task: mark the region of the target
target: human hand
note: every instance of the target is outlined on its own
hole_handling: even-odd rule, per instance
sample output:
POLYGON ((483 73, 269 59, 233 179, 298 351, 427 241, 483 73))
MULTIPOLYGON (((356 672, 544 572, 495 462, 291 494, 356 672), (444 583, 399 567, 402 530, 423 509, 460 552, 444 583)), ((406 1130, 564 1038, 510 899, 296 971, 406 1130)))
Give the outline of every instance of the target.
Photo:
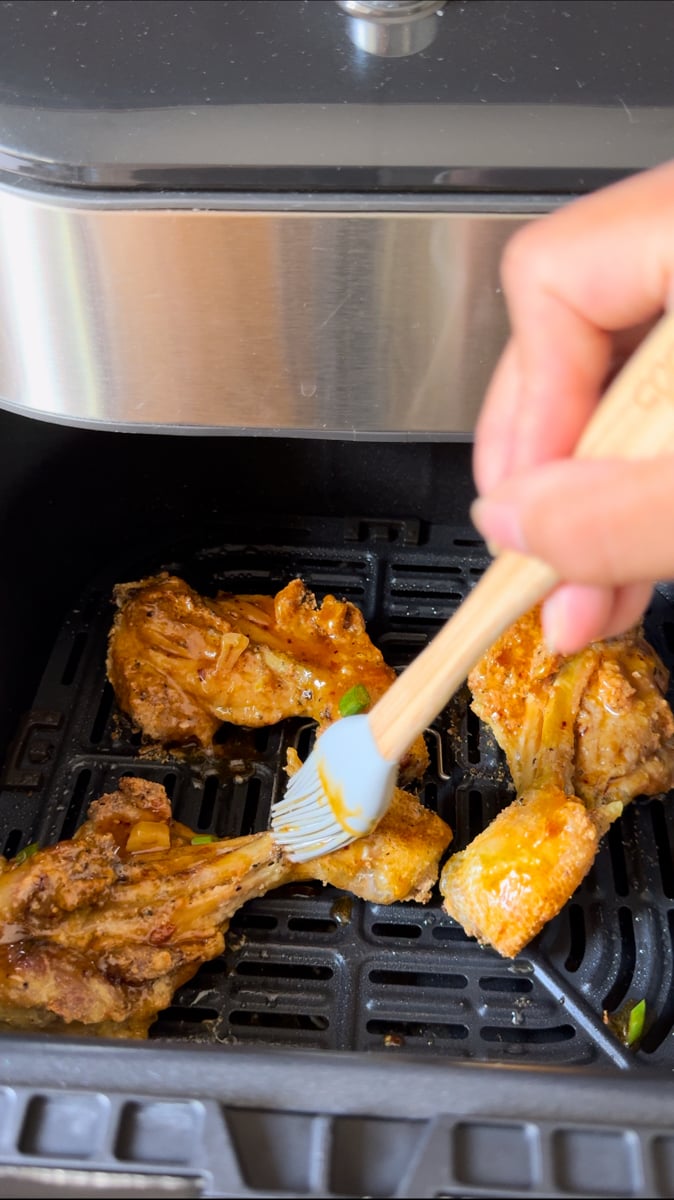
POLYGON ((473 521, 486 539, 498 547, 524 551, 547 561, 565 582, 543 604, 543 629, 552 649, 571 654, 593 640, 623 632, 639 618, 648 604, 654 581, 674 577, 674 456, 633 461, 576 459, 569 457, 612 375, 674 297, 674 166, 672 162, 588 196, 520 230, 506 247, 501 273, 513 332, 495 371, 477 424, 473 469, 479 497, 472 509, 473 521))

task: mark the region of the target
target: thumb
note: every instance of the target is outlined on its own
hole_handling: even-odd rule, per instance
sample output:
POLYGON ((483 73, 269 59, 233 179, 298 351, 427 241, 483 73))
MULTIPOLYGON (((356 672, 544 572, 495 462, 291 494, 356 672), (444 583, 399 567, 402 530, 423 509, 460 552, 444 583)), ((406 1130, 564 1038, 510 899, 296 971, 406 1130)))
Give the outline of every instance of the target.
POLYGON ((484 498, 476 500, 471 510, 472 520, 485 539, 501 548, 515 549, 543 559, 555 569, 562 580, 575 583, 613 586, 674 577, 674 456, 645 460, 599 460, 567 459, 550 462, 508 478, 484 498))

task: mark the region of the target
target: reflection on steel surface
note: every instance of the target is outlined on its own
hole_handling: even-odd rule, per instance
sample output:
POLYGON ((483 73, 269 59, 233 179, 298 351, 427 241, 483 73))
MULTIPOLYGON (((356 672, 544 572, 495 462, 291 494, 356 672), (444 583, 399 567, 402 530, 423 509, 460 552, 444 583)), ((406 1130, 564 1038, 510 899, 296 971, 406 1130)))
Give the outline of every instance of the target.
POLYGON ((498 283, 498 264, 505 240, 524 218, 506 214, 441 212, 306 212, 104 208, 40 199, 32 193, 0 189, 0 405, 58 421, 134 429, 164 428, 175 431, 247 431, 352 436, 465 436, 471 433, 483 392, 505 336, 505 316, 498 283))
POLYGON ((438 26, 437 16, 445 5, 446 0, 337 0, 337 4, 348 16, 348 34, 354 44, 362 51, 384 57, 402 57, 417 53, 427 48, 436 37, 438 26))

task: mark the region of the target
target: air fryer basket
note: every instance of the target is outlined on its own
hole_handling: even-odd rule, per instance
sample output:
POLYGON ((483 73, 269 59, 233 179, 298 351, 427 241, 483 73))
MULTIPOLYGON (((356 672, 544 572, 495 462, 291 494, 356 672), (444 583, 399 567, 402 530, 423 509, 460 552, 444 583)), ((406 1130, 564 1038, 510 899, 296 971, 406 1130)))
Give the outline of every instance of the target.
MULTIPOLYGON (((665 849, 674 833, 674 813, 666 803, 642 801, 612 828, 594 870, 564 912, 524 955, 512 963, 477 945, 441 910, 441 904, 372 906, 318 885, 292 885, 245 906, 233 921, 225 956, 204 966, 155 1025, 153 1035, 201 1042, 264 1043, 293 1047, 432 1053, 490 1061, 550 1064, 655 1062, 674 1067, 672 957, 669 912, 674 872, 665 849), (624 1049, 602 1022, 602 1013, 646 997, 650 1025, 639 1054, 624 1049)), ((254 732, 227 727, 219 735, 218 756, 146 753, 129 722, 117 709, 105 673, 106 640, 113 613, 113 583, 165 569, 180 575, 198 589, 272 593, 299 575, 320 598, 330 592, 359 604, 372 635, 390 663, 399 669, 421 648, 479 577, 486 564, 485 548, 469 528, 351 517, 339 519, 291 519, 268 523, 264 543, 251 544, 239 523, 223 528, 224 543, 121 564, 80 598, 58 637, 40 688, 6 766, 0 799, 4 853, 11 856, 31 841, 46 844, 73 834, 93 798, 115 788, 121 775, 135 773, 165 784, 176 818, 200 832, 233 837, 266 829, 272 797, 283 787, 286 747, 294 744, 304 758, 311 743, 312 725, 297 720, 254 732)), ((465 688, 427 734, 433 765, 420 794, 455 830, 453 849, 462 849, 512 796, 501 753, 470 709, 465 688)), ((659 595, 649 620, 650 637, 667 658, 667 631, 674 631, 674 609, 659 595)))
MULTIPOLYGON (((149 1046, 6 1035, 0 1109, 5 1117, 0 1176, 9 1179, 7 1195, 38 1194, 45 1170, 64 1169, 62 1196, 88 1190, 95 1168, 100 1194, 213 1195, 670 1195, 674 1189, 674 1123, 664 1116, 674 1064, 673 814, 666 800, 637 801, 611 830, 592 871, 564 911, 514 963, 480 947, 443 913, 439 902, 375 907, 319 885, 291 885, 245 906, 233 921, 224 955, 203 967, 154 1024, 149 1046), (602 1016, 643 998, 647 999, 647 1033, 638 1052, 621 1046, 602 1016)), ((85 585, 65 616, 34 699, 8 754, 0 782, 0 835, 6 856, 35 841, 45 844, 74 834, 92 799, 115 787, 122 774, 138 774, 165 784, 177 818, 198 831, 233 837, 265 828, 289 743, 305 755, 314 736, 308 723, 294 720, 263 731, 221 730, 217 755, 149 753, 118 708, 104 674, 113 584, 166 569, 203 591, 274 592, 298 575, 321 597, 330 592, 359 604, 373 638, 395 668, 403 667, 457 606, 487 565, 485 547, 458 515, 389 516, 355 512, 271 517, 229 511, 160 545, 141 536, 85 585)), ((464 847, 512 796, 501 753, 470 710, 465 688, 427 732, 432 766, 419 794, 454 830, 453 850, 464 847)), ((660 588, 648 613, 647 632, 667 664, 674 666, 674 603, 668 587, 660 588)))

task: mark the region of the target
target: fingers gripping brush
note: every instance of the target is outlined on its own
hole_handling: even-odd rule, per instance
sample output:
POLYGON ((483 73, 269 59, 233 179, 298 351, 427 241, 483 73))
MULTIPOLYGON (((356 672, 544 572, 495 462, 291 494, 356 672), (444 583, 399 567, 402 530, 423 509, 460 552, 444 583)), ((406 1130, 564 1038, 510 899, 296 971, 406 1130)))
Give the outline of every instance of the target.
MULTIPOLYGON (((276 841, 291 860, 306 861, 339 848, 370 832, 386 811, 396 783, 397 764, 417 736, 422 733, 450 699, 484 652, 508 627, 560 581, 554 570, 540 560, 507 550, 499 555, 445 626, 366 715, 348 716, 327 728, 302 767, 290 780, 284 798, 272 806, 271 823, 276 841)), ((652 458, 674 452, 674 313, 662 319, 609 387, 576 448, 576 457, 652 458)))

